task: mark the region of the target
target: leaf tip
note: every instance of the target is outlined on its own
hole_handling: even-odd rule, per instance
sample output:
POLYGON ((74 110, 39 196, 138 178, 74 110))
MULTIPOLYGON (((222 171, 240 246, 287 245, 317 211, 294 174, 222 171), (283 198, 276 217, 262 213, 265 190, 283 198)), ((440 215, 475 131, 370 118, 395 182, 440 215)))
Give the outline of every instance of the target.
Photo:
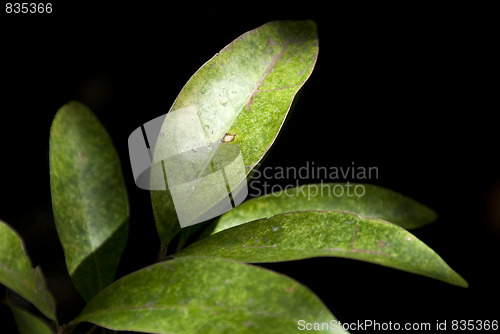
POLYGON ((469 285, 468 281, 463 278, 463 277, 458 274, 456 274, 457 276, 457 280, 456 278, 457 283, 454 285, 456 285, 462 288, 468 288, 469 286, 469 285))

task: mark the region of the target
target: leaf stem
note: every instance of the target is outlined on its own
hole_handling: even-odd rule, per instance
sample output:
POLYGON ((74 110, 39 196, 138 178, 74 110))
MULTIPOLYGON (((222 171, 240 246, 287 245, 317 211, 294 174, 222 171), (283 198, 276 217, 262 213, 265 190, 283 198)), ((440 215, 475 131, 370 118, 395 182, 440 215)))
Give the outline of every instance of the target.
POLYGON ((167 248, 168 246, 165 245, 160 248, 157 258, 157 262, 161 262, 166 258, 167 248))
POLYGON ((95 325, 85 334, 91 334, 95 332, 98 328, 98 327, 99 326, 95 325))
POLYGON ((176 252, 178 252, 185 246, 186 242, 186 239, 188 238, 183 238, 181 241, 180 239, 176 246, 176 252))
POLYGON ((58 334, 62 334, 69 333, 75 328, 76 324, 72 321, 68 322, 70 323, 64 324, 62 326, 58 326, 57 333, 58 334))

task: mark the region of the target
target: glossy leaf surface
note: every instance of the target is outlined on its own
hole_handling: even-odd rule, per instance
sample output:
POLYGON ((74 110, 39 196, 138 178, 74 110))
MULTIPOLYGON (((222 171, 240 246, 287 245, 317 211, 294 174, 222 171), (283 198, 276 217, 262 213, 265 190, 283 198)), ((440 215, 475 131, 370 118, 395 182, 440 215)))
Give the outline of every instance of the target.
POLYGON ((89 302, 76 321, 88 321, 111 329, 158 333, 192 334, 196 333, 211 334, 234 333, 296 333, 299 319, 305 319, 309 322, 329 322, 335 319, 318 298, 307 288, 296 281, 276 273, 260 268, 227 260, 208 258, 186 257, 156 264, 129 275, 112 284, 89 302))
POLYGON ((253 263, 286 261, 321 256, 334 256, 361 260, 430 277, 455 285, 466 287, 468 283, 448 266, 435 252, 409 232, 398 226, 382 220, 367 218, 361 218, 356 214, 338 211, 304 211, 277 215, 270 218, 255 221, 228 229, 200 240, 176 254, 177 257, 202 255, 218 257, 253 263))
POLYGON ((340 210, 356 213, 363 217, 371 217, 389 221, 406 229, 411 229, 423 226, 433 221, 438 217, 435 211, 417 202, 410 198, 388 189, 376 185, 349 183, 326 183, 324 184, 310 184, 282 190, 250 199, 222 216, 207 229, 213 234, 228 228, 254 220, 271 217, 278 214, 296 211, 315 210, 340 210))
POLYGON ((109 135, 94 114, 83 104, 72 101, 65 105, 57 112, 51 127, 49 149, 51 195, 55 221, 58 234, 64 250, 67 268, 75 286, 87 301, 103 288, 114 280, 114 275, 127 240, 129 212, 128 199, 118 156, 109 135))
MULTIPOLYGON (((239 175, 239 164, 232 165, 225 170, 227 176, 238 178, 240 182, 230 182, 236 187, 238 183, 245 182, 245 177, 259 162, 275 140, 286 117, 296 93, 310 76, 316 61, 318 52, 318 42, 315 22, 311 21, 274 21, 246 33, 234 40, 200 68, 190 79, 180 93, 169 112, 161 130, 154 154, 154 160, 158 162, 168 156, 185 154, 196 150, 201 146, 206 147, 207 161, 195 164, 207 168, 198 172, 208 174, 213 166, 209 160, 216 156, 222 161, 229 160, 230 155, 237 151, 236 156, 242 159, 243 175, 239 175)), ((169 197, 168 192, 153 191, 152 198, 157 226, 163 246, 167 244, 179 229, 179 222, 173 213, 172 201, 164 197, 169 197)), ((184 212, 191 213, 194 209, 188 205, 198 206, 207 198, 214 202, 220 194, 210 193, 215 187, 199 187, 207 190, 195 198, 182 199, 184 212)), ((187 170, 181 168, 179 175, 187 170)))
POLYGON ((49 291, 40 267, 34 268, 27 254, 22 240, 18 234, 8 225, 0 220, 0 283, 19 294, 36 307, 46 316, 51 319, 55 319, 55 301, 52 295, 49 291))

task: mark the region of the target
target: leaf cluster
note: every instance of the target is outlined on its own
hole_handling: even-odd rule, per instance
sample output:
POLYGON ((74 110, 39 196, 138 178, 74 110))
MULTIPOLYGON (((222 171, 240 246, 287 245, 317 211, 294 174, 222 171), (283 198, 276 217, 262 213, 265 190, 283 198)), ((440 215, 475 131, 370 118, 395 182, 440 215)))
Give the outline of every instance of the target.
MULTIPOLYGON (((348 187, 345 183, 311 184, 290 192, 279 191, 248 200, 225 214, 205 223, 181 229, 170 192, 155 190, 150 192, 161 250, 159 262, 115 280, 115 274, 127 241, 130 211, 128 198, 119 158, 109 135, 95 115, 82 103, 71 101, 59 109, 54 118, 50 133, 49 152, 51 194, 56 228, 64 253, 68 272, 74 285, 86 302, 86 306, 74 320, 67 324, 59 324, 56 313, 56 301, 49 290, 41 269, 32 265, 20 236, 5 222, 0 221, 0 283, 33 305, 40 312, 30 312, 8 296, 4 301, 12 311, 20 333, 69 333, 83 323, 90 323, 108 330, 163 333, 290 333, 297 329, 297 321, 301 318, 313 323, 329 323, 336 318, 310 289, 293 279, 255 265, 259 263, 286 261, 324 256, 350 258, 422 275, 461 287, 467 287, 467 282, 454 271, 430 248, 408 231, 432 222, 438 217, 433 210, 405 196, 378 186, 363 184, 365 192, 363 197, 348 196, 346 190, 341 197, 332 191, 316 192, 314 187, 348 187), (194 241, 185 248, 185 241, 189 238, 194 241), (178 234, 177 245, 171 243, 178 234), (167 246, 172 251, 165 257, 167 246)), ((206 125, 205 136, 222 145, 237 145, 247 168, 244 178, 248 178, 274 142, 285 120, 296 94, 312 73, 319 51, 316 26, 312 21, 275 21, 246 33, 232 42, 206 63, 191 77, 172 106, 170 114, 182 108, 195 106, 201 123, 206 125)), ((185 124, 177 123, 174 128, 189 135, 185 124)), ((345 332, 340 326, 327 332, 345 332)), ((179 145, 188 139, 179 137, 179 145)))

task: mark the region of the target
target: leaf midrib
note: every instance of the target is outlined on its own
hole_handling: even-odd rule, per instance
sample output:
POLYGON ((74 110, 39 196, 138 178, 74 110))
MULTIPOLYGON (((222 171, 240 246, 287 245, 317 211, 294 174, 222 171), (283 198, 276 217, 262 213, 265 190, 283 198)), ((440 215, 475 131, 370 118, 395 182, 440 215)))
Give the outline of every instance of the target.
MULTIPOLYGON (((291 43, 293 39, 286 39, 279 54, 274 57, 272 61, 269 65, 264 73, 254 87, 247 99, 243 103, 244 106, 240 107, 230 122, 225 131, 227 133, 243 110, 245 108, 249 110, 255 96, 259 91, 260 86, 263 84, 267 76, 270 74, 284 54, 286 50, 291 43)), ((210 155, 202 169, 197 173, 197 178, 199 178, 201 173, 206 169, 211 162, 215 154, 216 154, 221 143, 217 143, 214 149, 210 151, 210 155)), ((197 113, 197 116, 206 139, 207 135, 208 135, 201 119, 201 115, 197 113)), ((187 197, 186 201, 190 200, 187 197)), ((183 203, 184 206, 187 203, 183 203)), ((302 84, 302 82, 298 84, 302 84)), ((222 140, 222 138, 219 139, 222 140)))
MULTIPOLYGON (((94 194, 87 194, 87 190, 86 183, 83 177, 84 173, 81 172, 81 168, 78 168, 78 174, 77 189, 79 190, 83 205, 82 210, 83 212, 82 217, 84 221, 83 227, 86 233, 87 239, 87 244, 90 248, 89 254, 79 261, 78 265, 74 269, 72 274, 74 274, 78 268, 84 261, 90 257, 92 258, 92 261, 96 270, 96 275, 98 286, 100 291, 104 287, 102 273, 97 257, 95 256, 95 252, 98 248, 94 243, 90 229, 89 222, 92 218, 89 207, 89 202, 93 195, 94 194)), ((85 135, 80 138, 84 140, 85 135)))
POLYGON ((88 313, 81 319, 76 318, 76 322, 81 322, 94 316, 98 316, 105 315, 112 313, 126 312, 141 311, 145 311, 158 310, 163 311, 171 309, 199 309, 213 311, 221 310, 228 311, 232 311, 236 310, 253 315, 257 315, 271 318, 280 319, 285 319, 295 321, 295 318, 290 318, 286 316, 281 316, 278 314, 270 314, 266 311, 251 311, 244 308, 240 306, 220 306, 214 307, 214 305, 204 305, 196 304, 198 305, 186 306, 173 304, 171 305, 160 306, 136 307, 116 307, 111 309, 107 309, 88 313))

